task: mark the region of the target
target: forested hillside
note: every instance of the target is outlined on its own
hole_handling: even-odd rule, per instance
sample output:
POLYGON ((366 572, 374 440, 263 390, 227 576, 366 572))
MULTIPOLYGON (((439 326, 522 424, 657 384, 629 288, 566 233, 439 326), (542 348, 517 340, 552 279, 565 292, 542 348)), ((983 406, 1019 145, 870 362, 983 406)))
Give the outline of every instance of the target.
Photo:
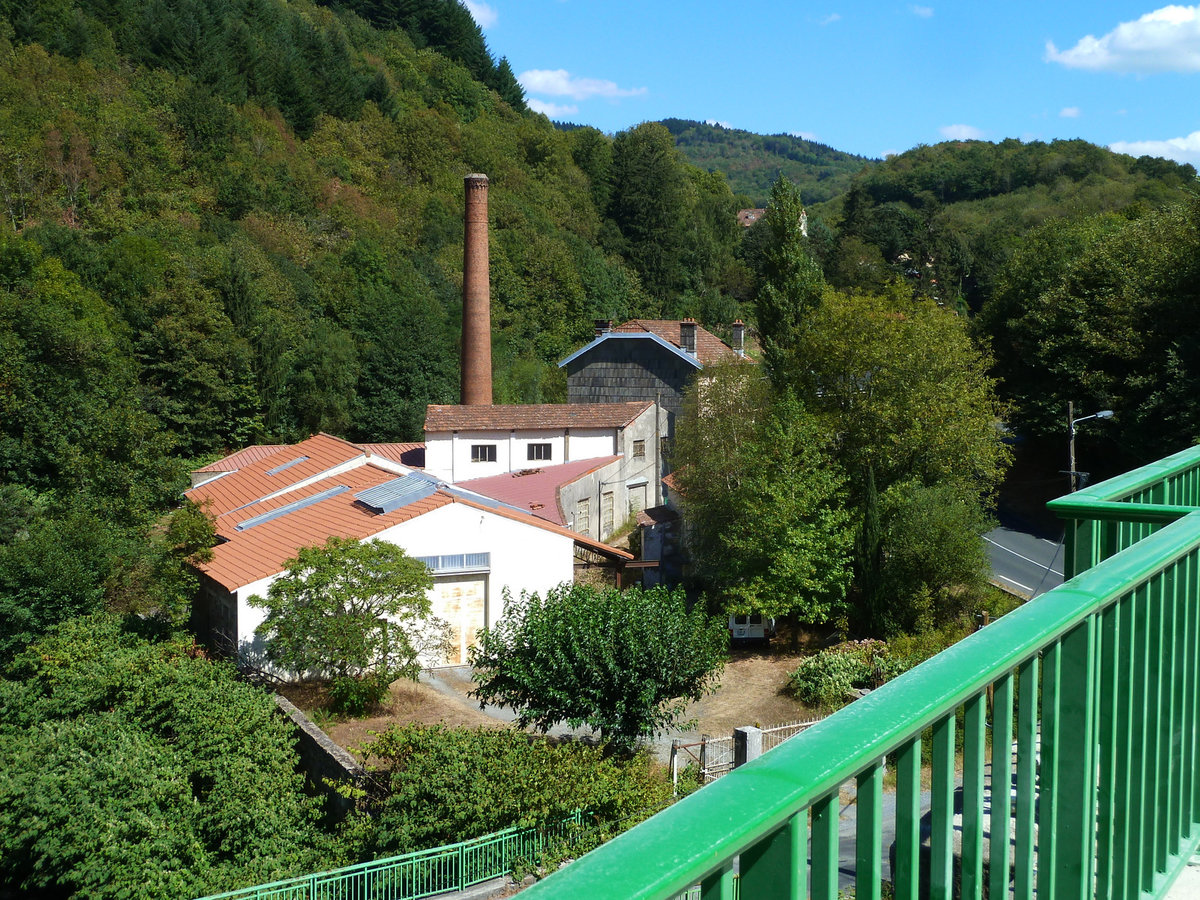
MULTIPOLYGON (((275 0, 131 2, 49 0, 31 4, 0 0, 0 471, 8 517, 25 528, 66 528, 70 516, 98 517, 136 530, 168 502, 186 465, 252 442, 291 440, 321 430, 372 441, 420 439, 425 404, 457 399, 463 174, 482 171, 491 177, 494 354, 497 402, 556 400, 566 393, 556 362, 587 339, 595 318, 691 314, 718 323, 738 316, 748 277, 735 256, 734 198, 723 179, 685 165, 661 126, 644 125, 611 139, 589 128, 566 135, 527 111, 504 62, 494 63, 478 29, 458 2, 417 0, 390 7, 360 6, 381 28, 348 11, 275 0)), ((110 569, 127 554, 102 554, 81 592, 103 594, 125 578, 110 569)), ((31 559, 0 553, 0 585, 9 564, 22 570, 20 591, 29 591, 31 559)))
POLYGON ((691 163, 705 170, 724 172, 734 193, 746 196, 754 207, 764 207, 776 180, 782 175, 797 186, 808 204, 826 201, 847 192, 853 177, 876 161, 835 150, 823 144, 786 134, 765 135, 688 120, 666 119, 662 123, 674 136, 677 146, 691 163))
POLYGON ((891 278, 903 278, 920 294, 950 305, 977 310, 994 292, 997 274, 1031 230, 1045 222, 1114 211, 1134 218, 1165 204, 1183 201, 1196 176, 1194 168, 1158 158, 1125 156, 1080 140, 1025 143, 1011 138, 999 143, 969 141, 918 147, 859 172, 844 197, 810 208, 810 236, 813 248, 834 284, 876 288, 891 278))

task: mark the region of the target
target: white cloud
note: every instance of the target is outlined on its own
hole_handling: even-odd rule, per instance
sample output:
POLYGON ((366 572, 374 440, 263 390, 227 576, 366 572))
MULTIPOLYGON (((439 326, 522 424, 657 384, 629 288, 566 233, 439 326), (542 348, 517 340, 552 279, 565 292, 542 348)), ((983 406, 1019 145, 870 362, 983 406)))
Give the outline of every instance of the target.
POLYGON ((983 131, 976 127, 963 124, 956 124, 941 127, 939 130, 942 136, 950 140, 982 140, 985 136, 983 131))
POLYGON ((1061 51, 1051 42, 1047 42, 1045 59, 1068 67, 1104 71, 1149 73, 1166 71, 1185 72, 1200 71, 1200 6, 1171 5, 1146 14, 1135 21, 1122 23, 1100 39, 1090 34, 1080 39, 1074 47, 1061 51))
POLYGON ((1079 118, 1081 114, 1081 111, 1079 107, 1065 107, 1060 111, 1059 116, 1062 118, 1079 118))
POLYGON ((535 112, 543 114, 552 119, 559 118, 568 115, 575 115, 578 111, 578 106, 573 104, 567 104, 563 105, 541 101, 535 98, 527 98, 526 101, 528 107, 535 112))
POLYGON ((910 11, 915 15, 922 18, 931 18, 934 14, 933 7, 914 5, 910 7, 910 11))
POLYGON ((840 20, 841 18, 840 14, 832 13, 819 20, 819 25, 824 26, 832 24, 840 20))
POLYGON ((790 135, 804 140, 816 142, 818 139, 816 134, 812 132, 802 131, 793 131, 789 133, 790 135))
POLYGON ((732 129, 733 127, 729 122, 712 119, 707 119, 704 123, 710 126, 726 129, 732 129))
POLYGON ((577 101, 598 97, 610 99, 641 95, 648 91, 645 87, 627 89, 621 88, 614 82, 606 80, 574 77, 564 69, 556 70, 531 70, 521 73, 518 77, 519 82, 527 93, 561 97, 569 97, 577 101))
POLYGON ((1147 155, 1166 158, 1182 163, 1189 163, 1200 168, 1200 130, 1183 137, 1157 141, 1114 142, 1108 147, 1115 152, 1137 156, 1147 155))
POLYGON ((463 4, 471 14, 477 24, 483 29, 489 29, 497 23, 498 19, 498 14, 496 10, 486 3, 480 2, 477 0, 463 0, 463 4))

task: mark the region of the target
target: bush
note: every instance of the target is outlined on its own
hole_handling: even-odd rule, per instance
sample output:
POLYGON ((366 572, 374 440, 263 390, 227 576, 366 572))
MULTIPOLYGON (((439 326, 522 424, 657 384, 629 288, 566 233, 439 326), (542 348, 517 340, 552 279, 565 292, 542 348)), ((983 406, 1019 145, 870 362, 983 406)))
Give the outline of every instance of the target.
POLYGON ((386 773, 389 789, 381 801, 377 816, 377 855, 402 853, 470 839, 515 825, 538 826, 560 823, 579 808, 587 812, 589 824, 604 834, 621 830, 665 807, 671 801, 671 785, 643 754, 622 758, 607 756, 598 748, 571 741, 558 743, 512 730, 452 728, 411 724, 390 727, 362 750, 370 766, 386 773))
POLYGON ((186 635, 149 641, 110 615, 71 619, 15 657, 0 679, 0 893, 11 887, 32 893, 102 898, 197 896, 340 865, 346 860, 333 838, 319 829, 320 802, 306 795, 297 764, 294 728, 281 717, 269 695, 235 679, 233 668, 204 659, 186 635))
POLYGON ((390 691, 390 678, 385 674, 371 673, 360 678, 346 676, 334 679, 330 685, 329 692, 332 712, 353 716, 361 716, 368 710, 379 706, 390 691))
POLYGON ((861 641, 845 643, 820 652, 803 660, 789 676, 786 688, 800 700, 810 705, 833 709, 845 705, 853 689, 876 688, 907 670, 921 660, 912 656, 895 653, 882 641, 861 641))

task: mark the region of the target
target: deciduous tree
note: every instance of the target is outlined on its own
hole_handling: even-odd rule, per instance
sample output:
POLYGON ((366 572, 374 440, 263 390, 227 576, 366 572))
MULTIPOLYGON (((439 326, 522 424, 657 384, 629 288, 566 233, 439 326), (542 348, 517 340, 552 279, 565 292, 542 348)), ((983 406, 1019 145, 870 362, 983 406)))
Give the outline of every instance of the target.
POLYGON ((790 615, 802 622, 825 622, 840 614, 851 574, 852 517, 845 507, 845 476, 826 451, 832 442, 817 420, 792 396, 777 396, 758 368, 745 362, 709 368, 690 392, 677 428, 674 462, 685 516, 693 574, 702 585, 714 612, 776 616, 790 615))
POLYGON ((697 700, 714 687, 724 660, 727 635, 723 622, 710 618, 699 603, 689 609, 682 590, 630 588, 624 591, 575 584, 509 601, 509 611, 493 628, 482 630, 471 656, 476 686, 472 694, 482 702, 513 708, 520 724, 545 731, 562 721, 574 728, 586 724, 617 746, 629 746, 676 723, 690 700, 697 700))
POLYGON ((372 679, 382 689, 374 699, 378 700, 391 681, 401 677, 415 678, 420 668, 419 655, 440 648, 443 631, 430 615, 431 605, 427 592, 433 582, 426 565, 408 556, 400 546, 383 541, 361 541, 332 537, 323 546, 304 548, 287 564, 287 570, 270 585, 266 598, 251 597, 250 604, 267 609, 267 617, 255 632, 265 639, 267 659, 289 672, 331 677, 337 681, 372 679))

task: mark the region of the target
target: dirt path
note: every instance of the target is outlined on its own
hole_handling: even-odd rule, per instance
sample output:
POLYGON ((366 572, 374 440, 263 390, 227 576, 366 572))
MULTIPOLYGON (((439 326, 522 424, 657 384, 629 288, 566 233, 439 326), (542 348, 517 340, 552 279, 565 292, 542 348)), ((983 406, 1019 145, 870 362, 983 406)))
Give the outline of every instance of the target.
MULTIPOLYGON (((723 672, 717 692, 689 705, 684 720, 694 720, 693 726, 661 736, 655 745, 661 753, 669 749, 671 739, 697 737, 702 734, 725 736, 741 725, 770 726, 812 717, 814 712, 783 692, 787 674, 797 666, 800 656, 775 648, 734 648, 723 672)), ((352 751, 371 741, 371 733, 384 730, 390 724, 411 722, 471 727, 505 727, 512 716, 508 710, 480 710, 478 702, 466 696, 472 685, 468 668, 452 668, 423 673, 421 682, 399 681, 392 685, 390 701, 374 716, 337 723, 317 711, 315 717, 333 741, 352 751)), ((304 685, 288 687, 283 692, 311 717, 323 704, 319 691, 304 685)))

